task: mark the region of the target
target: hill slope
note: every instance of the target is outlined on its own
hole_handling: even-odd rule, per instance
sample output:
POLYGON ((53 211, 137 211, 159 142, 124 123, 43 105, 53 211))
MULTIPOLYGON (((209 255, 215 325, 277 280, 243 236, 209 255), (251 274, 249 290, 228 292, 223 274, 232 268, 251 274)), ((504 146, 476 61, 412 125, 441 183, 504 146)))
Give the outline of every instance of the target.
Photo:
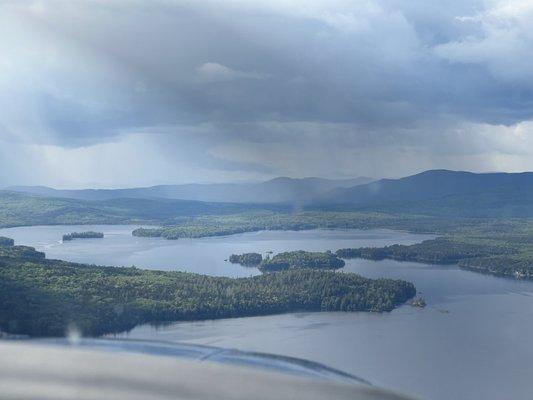
MULTIPOLYGON (((185 200, 163 199, 115 199, 99 201, 90 201, 73 199, 41 197, 18 192, 0 191, 0 227, 28 225, 69 224, 113 224, 136 223, 174 223, 179 222, 184 218, 201 215, 222 214, 230 214, 265 209, 265 207, 251 205, 228 203, 211 203, 185 200)), ((277 210, 277 206, 272 206, 272 210, 277 210)))
POLYGON ((333 190, 316 203, 323 205, 342 205, 354 208, 378 209, 384 211, 407 212, 416 212, 430 214, 468 216, 533 216, 533 173, 529 172, 521 173, 488 173, 478 174, 469 172, 440 170, 431 170, 415 175, 399 179, 383 179, 369 184, 348 188, 341 188, 333 190))
POLYGON ((257 203, 283 203, 300 204, 305 203, 335 188, 351 187, 372 181, 372 179, 363 177, 343 180, 333 180, 317 178, 311 178, 295 179, 282 177, 260 183, 242 184, 200 184, 164 185, 142 188, 118 189, 57 190, 52 188, 41 186, 14 186, 7 189, 11 191, 21 192, 50 197, 56 197, 86 200, 107 200, 121 198, 142 198, 146 199, 157 198, 192 200, 208 202, 257 203))

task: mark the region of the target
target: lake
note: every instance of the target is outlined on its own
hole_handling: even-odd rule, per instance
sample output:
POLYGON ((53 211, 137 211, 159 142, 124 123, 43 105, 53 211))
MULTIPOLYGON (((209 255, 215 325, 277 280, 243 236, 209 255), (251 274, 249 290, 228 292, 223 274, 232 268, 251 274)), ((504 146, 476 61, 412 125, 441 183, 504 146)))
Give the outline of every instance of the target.
MULTIPOLYGON (((407 262, 356 260, 348 260, 344 270, 370 277, 400 278, 413 282, 429 305, 423 309, 403 306, 390 313, 301 313, 195 322, 179 322, 164 327, 140 326, 119 337, 200 344, 287 355, 316 361, 364 378, 377 385, 395 389, 423 398, 436 400, 505 399, 532 399, 533 386, 533 282, 495 277, 462 270, 454 266, 432 266, 407 262)), ((130 231, 138 226, 50 226, 0 229, 0 235, 14 238, 18 244, 31 245, 46 253, 48 257, 88 263, 185 270, 213 275, 248 276, 259 272, 255 269, 231 264, 225 261, 231 253, 300 250, 326 251, 344 247, 379 246, 396 243, 413 243, 432 237, 384 230, 356 231, 321 230, 292 232, 259 232, 223 237, 169 241, 157 238, 135 238, 130 231), (61 243, 63 233, 86 230, 103 231, 105 239, 83 239, 61 243)))
POLYGON ((135 266, 150 269, 173 270, 187 271, 216 276, 244 277, 260 274, 258 269, 232 264, 226 261, 232 253, 258 252, 265 254, 271 251, 275 253, 293 250, 326 251, 343 247, 364 246, 382 246, 396 243, 409 244, 434 237, 429 235, 414 235, 404 232, 396 232, 388 230, 373 230, 365 231, 343 230, 281 231, 268 231, 254 232, 222 237, 170 240, 155 238, 135 237, 130 234, 138 225, 115 226, 111 225, 81 225, 59 226, 41 226, 0 229, 0 236, 12 237, 17 244, 25 244, 45 252, 48 258, 83 263, 119 266, 135 266), (77 239, 63 243, 61 239, 64 233, 93 231, 105 233, 104 239, 77 239))

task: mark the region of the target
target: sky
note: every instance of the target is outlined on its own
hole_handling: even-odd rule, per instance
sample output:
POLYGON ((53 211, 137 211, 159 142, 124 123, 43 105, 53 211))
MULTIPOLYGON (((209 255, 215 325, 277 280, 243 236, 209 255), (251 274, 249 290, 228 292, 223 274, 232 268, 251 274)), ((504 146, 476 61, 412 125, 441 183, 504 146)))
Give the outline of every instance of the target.
POLYGON ((276 176, 346 178, 361 176, 399 177, 434 168, 479 171, 533 171, 533 0, 350 0, 228 0, 224 1, 170 0, 0 0, 0 185, 46 185, 60 188, 125 187, 194 182, 262 181, 276 176))

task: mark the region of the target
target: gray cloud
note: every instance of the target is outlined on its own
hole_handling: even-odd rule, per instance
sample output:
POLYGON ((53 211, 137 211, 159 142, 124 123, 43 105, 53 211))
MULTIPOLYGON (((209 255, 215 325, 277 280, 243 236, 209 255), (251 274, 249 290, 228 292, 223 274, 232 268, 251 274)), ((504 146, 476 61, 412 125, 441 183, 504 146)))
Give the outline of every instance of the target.
MULTIPOLYGON (((444 167, 480 170, 503 169, 530 169, 531 125, 527 122, 533 119, 533 67, 530 55, 533 48, 533 4, 529 1, 489 1, 413 2, 405 0, 317 1, 170 1, 35 1, 4 1, 0 6, 0 110, 0 138, 5 149, 22 150, 43 173, 38 180, 64 185, 116 185, 168 181, 260 179, 279 174, 342 176, 366 175, 385 176, 411 173, 425 168, 444 167), (126 169, 111 178, 62 176, 61 165, 37 154, 46 151, 62 155, 65 167, 73 154, 90 159, 97 149, 122 147, 128 149, 123 162, 131 162, 137 144, 138 179, 129 177, 126 169), (187 177, 175 170, 189 171, 187 177), (147 167, 153 162, 160 170, 147 167)), ((28 175, 11 173, 8 179, 28 181, 28 175)), ((100 165, 114 165, 115 161, 100 160, 100 165)))

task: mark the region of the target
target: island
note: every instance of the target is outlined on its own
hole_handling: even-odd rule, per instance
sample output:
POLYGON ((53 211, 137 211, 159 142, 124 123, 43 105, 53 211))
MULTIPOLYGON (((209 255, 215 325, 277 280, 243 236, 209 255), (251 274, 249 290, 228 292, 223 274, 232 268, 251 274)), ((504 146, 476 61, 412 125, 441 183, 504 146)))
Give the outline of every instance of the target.
POLYGON ((229 258, 229 262, 246 266, 257 266, 263 272, 282 271, 292 269, 311 269, 334 270, 344 267, 345 262, 336 255, 331 252, 311 252, 300 250, 299 251, 283 252, 271 257, 272 252, 268 253, 264 260, 261 254, 257 253, 232 254, 229 258))
POLYGON ((245 266, 256 266, 262 263, 262 255, 258 253, 244 253, 242 254, 232 254, 229 258, 230 263, 239 264, 245 266))
POLYGON ((98 238, 103 238, 104 236, 105 235, 101 232, 88 231, 84 232, 73 232, 68 234, 64 234, 62 237, 63 242, 64 241, 70 241, 76 239, 98 238))
POLYGON ((97 266, 46 259, 42 253, 25 246, 1 245, 0 250, 0 330, 8 333, 35 336, 64 336, 70 327, 76 327, 84 335, 94 336, 129 330, 139 324, 263 315, 301 311, 358 311, 381 312, 390 311, 417 295, 413 284, 402 280, 382 279, 369 279, 355 274, 302 268, 264 274, 247 278, 214 277, 185 272, 148 270, 134 268, 97 266))
POLYGON ((259 269, 263 272, 279 271, 293 269, 318 269, 331 270, 343 268, 345 264, 345 262, 334 254, 330 252, 310 252, 301 250, 299 251, 285 252, 277 254, 273 258, 268 257, 259 265, 259 269))

